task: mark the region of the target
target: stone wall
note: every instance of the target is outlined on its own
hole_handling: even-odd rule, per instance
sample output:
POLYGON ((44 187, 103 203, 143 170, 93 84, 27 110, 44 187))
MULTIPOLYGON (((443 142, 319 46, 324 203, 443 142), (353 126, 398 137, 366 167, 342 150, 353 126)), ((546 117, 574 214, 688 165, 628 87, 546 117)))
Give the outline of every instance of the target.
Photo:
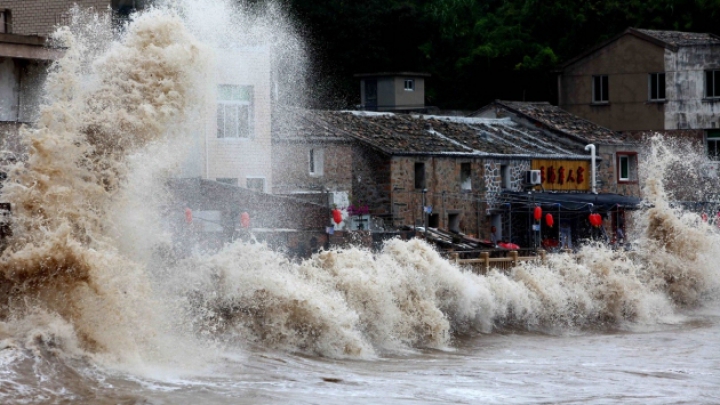
POLYGON ((598 145, 598 157, 600 158, 596 163, 597 182, 596 189, 598 193, 612 193, 630 196, 641 197, 641 191, 642 185, 640 181, 640 169, 639 162, 642 157, 640 147, 631 145, 598 145), (630 158, 630 181, 619 181, 618 172, 618 154, 627 154, 630 158))
POLYGON ((283 141, 275 140, 273 144, 272 158, 273 162, 273 179, 274 177, 273 194, 293 194, 298 192, 321 191, 325 189, 332 191, 351 191, 353 182, 352 167, 350 163, 353 159, 354 151, 351 141, 319 142, 283 141), (321 150, 323 156, 322 173, 311 174, 309 169, 310 149, 321 150))
POLYGON ((503 189, 501 167, 508 166, 510 171, 510 186, 509 191, 523 191, 523 180, 524 172, 531 169, 531 160, 486 160, 484 163, 484 181, 489 209, 497 208, 496 205, 498 197, 503 189))
POLYGON ((444 229, 449 229, 451 216, 458 216, 458 226, 461 233, 477 235, 483 225, 484 213, 481 197, 485 190, 484 183, 484 167, 481 160, 467 158, 415 156, 411 157, 394 157, 392 161, 392 182, 395 226, 405 225, 410 226, 426 223, 444 229), (415 163, 425 163, 426 192, 415 188, 415 163), (471 190, 463 190, 461 184, 461 167, 462 163, 471 163, 471 190), (423 198, 425 207, 432 207, 431 215, 426 218, 423 217, 423 198))

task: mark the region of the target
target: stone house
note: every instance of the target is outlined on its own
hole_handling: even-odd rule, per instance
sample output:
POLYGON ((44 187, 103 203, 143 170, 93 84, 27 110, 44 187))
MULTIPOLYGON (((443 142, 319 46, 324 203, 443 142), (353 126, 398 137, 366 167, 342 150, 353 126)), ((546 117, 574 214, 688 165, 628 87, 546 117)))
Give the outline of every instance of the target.
POLYGON ((715 159, 720 158, 720 63, 720 37, 712 34, 671 31, 663 31, 629 28, 621 34, 593 48, 562 65, 559 70, 558 83, 559 106, 564 110, 610 129, 642 135, 654 132, 661 132, 674 137, 688 138, 703 145, 708 155, 715 159))
MULTIPOLYGON (((595 192, 601 194, 615 194, 631 197, 640 198, 642 185, 640 181, 639 164, 642 153, 642 144, 634 136, 614 131, 579 117, 547 102, 526 102, 497 100, 489 105, 475 112, 471 116, 498 118, 506 117, 520 125, 552 133, 560 138, 586 145, 594 145, 596 155, 595 178, 595 192)), ((625 209, 614 209, 605 218, 607 227, 615 233, 619 225, 624 232, 624 226, 631 221, 631 216, 626 214, 625 209)))
POLYGON ((641 187, 639 173, 639 158, 642 152, 642 144, 635 137, 606 128, 570 113, 547 102, 526 102, 497 100, 489 105, 471 114, 470 116, 492 118, 508 118, 520 125, 553 133, 557 137, 585 145, 594 144, 596 148, 596 193, 612 193, 637 197, 641 197, 641 187))
POLYGON ((428 226, 482 238, 488 238, 491 225, 496 227, 500 238, 514 239, 523 246, 530 246, 530 207, 536 204, 519 195, 561 195, 571 196, 590 191, 590 157, 585 150, 587 139, 570 136, 530 125, 522 125, 509 117, 496 118, 421 116, 385 113, 309 111, 298 116, 298 124, 284 131, 276 130, 273 134, 274 157, 283 163, 274 165, 275 186, 278 193, 299 195, 314 193, 343 209, 342 204, 366 207, 371 220, 369 226, 387 229, 428 226), (547 175, 541 183, 539 165, 547 165, 547 175), (537 169, 537 182, 529 178, 532 169, 537 169))

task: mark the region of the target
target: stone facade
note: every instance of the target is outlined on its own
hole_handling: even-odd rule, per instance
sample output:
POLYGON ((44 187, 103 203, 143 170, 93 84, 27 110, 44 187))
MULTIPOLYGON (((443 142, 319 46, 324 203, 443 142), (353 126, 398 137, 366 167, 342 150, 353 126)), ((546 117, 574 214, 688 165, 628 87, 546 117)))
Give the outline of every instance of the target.
POLYGON ((447 229, 454 229, 464 233, 476 235, 482 226, 485 207, 480 198, 485 189, 484 175, 485 168, 481 160, 477 159, 445 157, 404 156, 392 158, 392 191, 393 217, 396 225, 424 225, 447 229), (415 187, 415 172, 417 162, 424 165, 425 190, 415 187), (463 189, 461 182, 461 169, 463 164, 470 164, 470 189, 463 189), (423 212, 423 200, 425 207, 432 207, 432 212, 425 218, 423 212))
POLYGON ((525 171, 530 170, 531 164, 531 160, 488 160, 484 162, 485 170, 484 180, 485 184, 488 205, 488 209, 495 209, 498 201, 498 197, 503 190, 516 191, 523 191, 523 176, 525 171), (503 167, 507 167, 509 171, 509 188, 504 187, 502 169, 503 167))

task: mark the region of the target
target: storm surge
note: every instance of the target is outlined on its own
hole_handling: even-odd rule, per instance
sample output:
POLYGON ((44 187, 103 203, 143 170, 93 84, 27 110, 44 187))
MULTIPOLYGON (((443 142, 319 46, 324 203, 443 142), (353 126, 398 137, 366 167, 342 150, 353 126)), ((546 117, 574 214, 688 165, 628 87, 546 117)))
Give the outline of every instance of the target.
MULTIPOLYGON (((188 351, 178 355, 177 348, 201 345, 252 346, 337 358, 367 358, 421 348, 450 348, 456 336, 510 329, 548 333, 578 329, 625 329, 674 321, 679 310, 698 306, 717 295, 719 276, 713 257, 720 251, 720 236, 697 215, 671 207, 661 174, 644 180, 647 206, 636 214, 634 251, 615 251, 599 245, 585 246, 577 255, 551 254, 545 264, 527 263, 506 273, 495 271, 483 276, 449 262, 426 242, 391 240, 378 253, 356 248, 324 250, 299 264, 261 244, 237 241, 216 252, 196 252, 192 257, 163 262, 151 253, 153 246, 138 246, 133 239, 160 246, 169 242, 158 213, 165 197, 157 179, 171 175, 181 153, 160 153, 167 144, 192 145, 193 132, 185 127, 203 107, 213 67, 211 47, 198 38, 210 38, 209 27, 193 28, 175 8, 157 8, 137 16, 116 39, 109 35, 97 41, 98 32, 109 32, 109 21, 76 12, 77 25, 59 29, 54 37, 66 55, 53 65, 45 87, 47 99, 37 124, 20 132, 28 150, 27 158, 10 165, 3 197, 13 205, 13 234, 0 258, 0 347, 23 350, 35 356, 86 356, 106 364, 188 362, 188 351), (123 220, 139 205, 149 213, 130 225, 123 220)), ((648 140, 648 172, 663 174, 669 166, 684 161, 659 138, 648 140)))

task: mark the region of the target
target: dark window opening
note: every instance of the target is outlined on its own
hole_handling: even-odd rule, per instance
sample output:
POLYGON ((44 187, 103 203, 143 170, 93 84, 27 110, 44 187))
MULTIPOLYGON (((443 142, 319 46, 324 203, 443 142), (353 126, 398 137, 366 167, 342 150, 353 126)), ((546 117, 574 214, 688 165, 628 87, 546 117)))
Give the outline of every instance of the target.
POLYGON ((448 230, 451 232, 455 233, 459 233, 461 232, 460 225, 460 220, 461 214, 457 213, 449 213, 448 216, 448 230))
POLYGON ((377 80, 373 79, 365 79, 365 108, 369 110, 373 110, 377 109, 378 102, 377 97, 377 80))
POLYGON ((425 176, 425 164, 421 162, 416 162, 414 165, 414 177, 415 189, 423 189, 426 187, 425 176))
POLYGON ((706 71, 705 84, 705 96, 708 98, 720 98, 720 70, 712 70, 706 71))
POLYGON ((414 81, 413 79, 406 79, 404 82, 404 90, 409 91, 413 91, 415 90, 414 81))
POLYGON ((428 215, 428 227, 433 228, 438 228, 439 226, 440 217, 439 214, 432 214, 428 215))
POLYGON ((12 32, 11 27, 11 11, 8 9, 3 9, 5 10, 0 10, 0 33, 10 33, 12 32))
POLYGON ((468 191, 472 190, 471 173, 471 163, 461 163, 460 176, 460 184, 461 190, 468 191))
POLYGON ((651 73, 649 76, 650 85, 649 88, 649 100, 665 100, 666 96, 665 89, 665 73, 651 73))
POLYGON ((592 103, 609 103, 609 92, 608 75, 598 75, 593 77, 593 86, 592 103))
POLYGON ((707 130, 706 140, 707 152, 708 157, 712 160, 720 160, 720 130, 707 130))

